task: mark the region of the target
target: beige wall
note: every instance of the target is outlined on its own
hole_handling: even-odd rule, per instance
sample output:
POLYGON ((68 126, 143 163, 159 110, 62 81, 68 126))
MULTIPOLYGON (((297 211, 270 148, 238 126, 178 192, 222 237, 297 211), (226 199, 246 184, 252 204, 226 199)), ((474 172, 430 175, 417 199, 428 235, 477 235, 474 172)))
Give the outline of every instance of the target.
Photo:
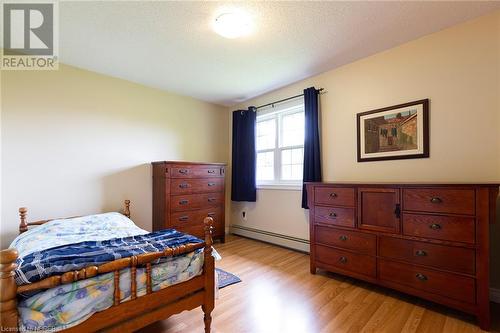
MULTIPOLYGON (((430 35, 297 83, 246 102, 231 109, 245 108, 249 105, 259 105, 301 93, 303 89, 312 86, 325 88, 328 92, 321 96, 322 146, 322 162, 325 181, 381 181, 392 182, 403 181, 440 182, 481 182, 500 181, 500 12, 490 15, 430 35), (356 163, 356 113, 369 110, 416 100, 430 98, 430 158, 422 159, 356 163)), ((308 239, 307 218, 300 210, 300 191, 292 195, 288 191, 259 190, 257 204, 232 203, 231 218, 233 224, 308 239), (243 221, 240 216, 242 210, 248 210, 247 220, 243 221)), ((500 229, 497 224, 493 230, 493 262, 494 284, 500 288, 500 229)))
POLYGON ((87 214, 115 210, 121 207, 123 198, 132 199, 132 218, 140 227, 151 229, 151 179, 150 162, 156 160, 187 160, 217 162, 226 162, 228 145, 228 115, 222 107, 72 67, 61 65, 58 71, 1 72, 1 105, 2 191, 1 234, 2 246, 7 246, 17 233, 18 220, 17 209, 21 206, 28 206, 30 219, 87 214))

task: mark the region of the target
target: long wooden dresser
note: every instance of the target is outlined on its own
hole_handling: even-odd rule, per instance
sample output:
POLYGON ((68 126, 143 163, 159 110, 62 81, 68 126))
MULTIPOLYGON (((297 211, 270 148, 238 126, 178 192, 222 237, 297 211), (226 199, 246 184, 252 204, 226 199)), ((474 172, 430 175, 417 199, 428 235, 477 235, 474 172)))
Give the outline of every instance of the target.
POLYGON ((159 230, 167 228, 174 228, 182 232, 191 234, 200 238, 204 238, 204 230, 203 219, 208 216, 214 218, 213 238, 225 242, 225 164, 217 163, 202 163, 167 161, 152 162, 153 172, 153 230, 159 230))
POLYGON ((495 221, 495 206, 499 184, 355 184, 333 183, 307 183, 307 189, 310 212, 310 263, 311 273, 315 274, 318 268, 346 275, 394 289, 458 309, 476 316, 482 329, 490 329, 489 292, 489 224, 495 221))

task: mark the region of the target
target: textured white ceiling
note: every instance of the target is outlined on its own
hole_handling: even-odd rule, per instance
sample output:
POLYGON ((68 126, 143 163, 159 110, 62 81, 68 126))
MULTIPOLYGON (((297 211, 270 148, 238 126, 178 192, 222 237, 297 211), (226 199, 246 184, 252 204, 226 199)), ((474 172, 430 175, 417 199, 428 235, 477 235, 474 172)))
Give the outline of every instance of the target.
POLYGON ((500 8, 500 1, 440 2, 417 1, 413 2, 186 2, 151 2, 147 1, 121 2, 82 2, 60 2, 60 60, 64 63, 219 104, 231 105, 280 87, 339 66, 500 8), (256 30, 252 36, 232 40, 221 37, 213 32, 211 25, 217 14, 229 8, 242 9, 249 12, 255 20, 256 30))

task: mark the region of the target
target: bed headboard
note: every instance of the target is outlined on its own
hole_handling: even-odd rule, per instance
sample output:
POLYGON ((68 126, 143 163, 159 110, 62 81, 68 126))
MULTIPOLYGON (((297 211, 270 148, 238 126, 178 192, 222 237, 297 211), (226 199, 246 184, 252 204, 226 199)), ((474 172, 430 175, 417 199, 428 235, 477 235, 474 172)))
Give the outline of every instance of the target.
MULTIPOLYGON (((41 225, 47 222, 57 219, 68 219, 78 217, 80 216, 65 217, 61 218, 56 218, 31 222, 27 222, 27 214, 28 210, 26 207, 22 207, 20 208, 19 209, 20 221, 19 228, 19 232, 20 234, 28 230, 29 226, 32 226, 41 225)), ((124 200, 124 207, 123 212, 119 212, 121 213, 127 217, 130 218, 130 200, 124 200)))

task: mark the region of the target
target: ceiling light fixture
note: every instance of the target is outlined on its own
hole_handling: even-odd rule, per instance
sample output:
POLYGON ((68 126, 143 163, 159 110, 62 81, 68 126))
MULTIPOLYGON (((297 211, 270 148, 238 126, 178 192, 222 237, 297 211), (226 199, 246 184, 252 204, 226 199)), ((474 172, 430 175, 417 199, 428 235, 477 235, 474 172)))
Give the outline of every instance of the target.
POLYGON ((249 15, 242 12, 227 12, 218 16, 215 20, 214 24, 214 28, 215 32, 224 37, 231 39, 248 35, 253 31, 253 25, 249 15))

